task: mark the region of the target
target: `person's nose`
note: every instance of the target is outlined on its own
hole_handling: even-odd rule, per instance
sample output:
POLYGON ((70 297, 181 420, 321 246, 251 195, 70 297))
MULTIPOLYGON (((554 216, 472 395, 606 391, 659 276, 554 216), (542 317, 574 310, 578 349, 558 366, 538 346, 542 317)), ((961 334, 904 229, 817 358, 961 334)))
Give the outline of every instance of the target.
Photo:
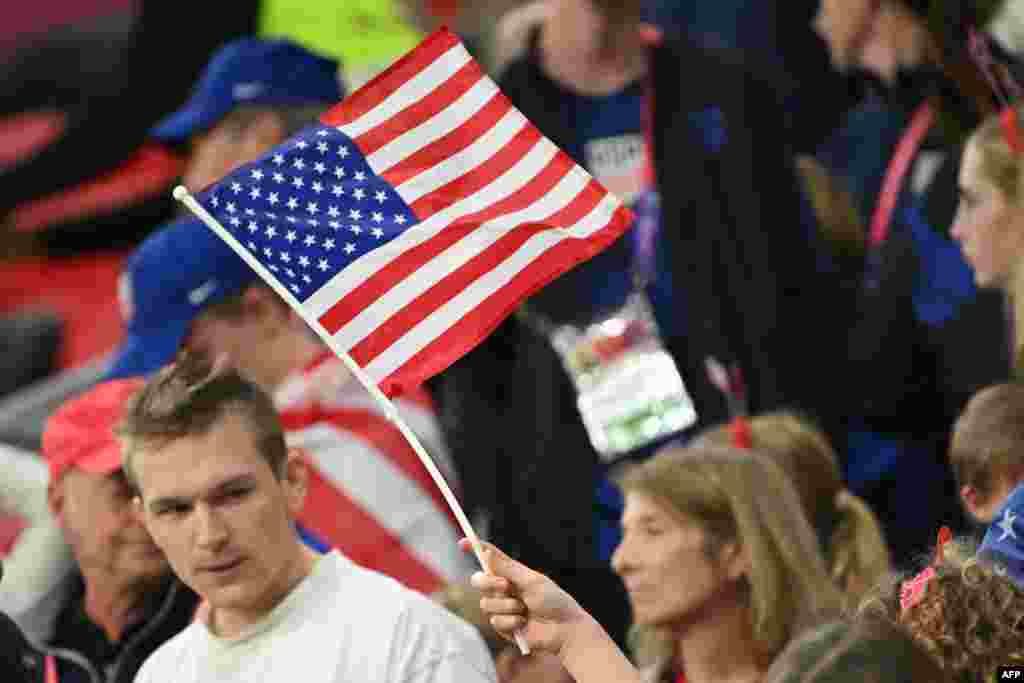
POLYGON ((196 542, 199 547, 206 550, 214 550, 224 545, 229 537, 229 528, 219 513, 207 505, 201 504, 196 507, 195 517, 196 531, 196 542))
POLYGON ((613 553, 611 560, 611 565, 614 571, 621 577, 623 577, 630 573, 635 567, 631 545, 628 535, 623 535, 622 540, 613 553))

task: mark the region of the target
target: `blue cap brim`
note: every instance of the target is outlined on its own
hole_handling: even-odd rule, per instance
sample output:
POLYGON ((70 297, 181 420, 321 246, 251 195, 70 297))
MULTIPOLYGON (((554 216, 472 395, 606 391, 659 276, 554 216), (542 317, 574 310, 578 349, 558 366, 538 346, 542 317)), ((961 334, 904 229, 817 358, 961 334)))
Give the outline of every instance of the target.
POLYGON ((167 321, 161 330, 148 335, 129 333, 122 345, 115 355, 103 377, 103 381, 150 375, 174 360, 188 332, 190 321, 167 321))
POLYGON ((158 122, 149 132, 150 137, 158 141, 168 143, 176 143, 186 141, 195 135, 211 128, 227 115, 231 104, 227 103, 228 109, 214 105, 212 98, 203 99, 195 97, 181 109, 158 122))

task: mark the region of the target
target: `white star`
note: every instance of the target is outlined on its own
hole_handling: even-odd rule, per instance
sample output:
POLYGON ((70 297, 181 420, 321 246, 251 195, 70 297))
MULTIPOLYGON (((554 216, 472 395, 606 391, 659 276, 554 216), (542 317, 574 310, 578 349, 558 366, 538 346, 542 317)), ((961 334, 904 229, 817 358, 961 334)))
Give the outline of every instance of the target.
POLYGON ((378 212, 373 212, 372 216, 372 220, 377 223, 380 223, 384 221, 382 213, 378 212))
POLYGON ((237 182, 233 182, 231 185, 231 189, 234 194, 239 194, 242 190, 243 189, 241 184, 237 182))
POLYGON ((319 182, 315 181, 312 185, 312 190, 317 193, 321 193, 323 190, 323 185, 319 182))
POLYGON ((254 187, 250 192, 250 198, 252 199, 256 199, 260 197, 261 196, 261 192, 258 188, 254 187))
POLYGON ((318 262, 317 268, 323 272, 324 271, 328 270, 329 266, 326 259, 320 259, 318 262))
POLYGON ((285 239, 290 243, 293 243, 297 237, 297 233, 293 230, 289 230, 286 235, 285 239))
POLYGON ((308 145, 304 140, 299 140, 295 145, 295 147, 301 150, 301 149, 305 149, 308 145))
POLYGON ((299 221, 293 216, 288 216, 287 218, 286 216, 286 221, 291 224, 295 224, 299 221))
POLYGON ((279 202, 279 198, 278 193, 270 193, 267 201, 269 202, 271 206, 275 205, 279 202))
POLYGON ((260 181, 264 176, 264 172, 259 169, 254 169, 251 173, 251 177, 255 180, 260 181))
POLYGON ((328 251, 332 250, 335 246, 335 241, 329 238, 325 239, 322 245, 323 249, 328 251))
POLYGON ((271 258, 273 253, 273 251, 268 247, 263 250, 265 255, 269 258, 271 258))
POLYGON ((1000 543, 1008 538, 1018 539, 1018 538, 1014 529, 1014 525, 1017 515, 1012 513, 1010 509, 1007 509, 1004 514, 1002 520, 997 524, 1004 534, 998 539, 1000 543))
POLYGON ((350 226, 350 230, 353 234, 357 235, 361 234, 362 230, 363 229, 359 226, 354 224, 350 226))
POLYGON ((319 226, 319 221, 315 219, 311 218, 307 219, 307 223, 312 226, 319 226))
POLYGON ((345 158, 349 155, 349 150, 344 146, 340 146, 337 152, 340 157, 345 158))
POLYGON ((299 257, 298 262, 300 266, 304 267, 308 267, 309 265, 309 259, 308 257, 303 255, 299 257))
POLYGON ((210 204, 211 202, 212 206, 217 207, 219 206, 219 198, 215 196, 210 199, 210 204))
POLYGON ((240 220, 237 216, 230 218, 230 222, 233 226, 237 227, 241 225, 241 218, 240 220))
POLYGON ((290 285, 290 287, 294 293, 298 294, 300 292, 300 288, 294 283, 290 285))
POLYGON ((310 214, 315 215, 319 210, 317 204, 313 202, 309 202, 306 209, 310 214))
POLYGON ((316 244, 316 240, 314 236, 310 235, 307 235, 307 236, 304 241, 304 242, 307 247, 312 246, 316 244))
POLYGON ((280 258, 282 262, 289 263, 291 262, 291 257, 289 252, 280 252, 280 258))
POLYGON ((360 188, 356 188, 353 192, 353 197, 357 200, 362 200, 365 196, 365 191, 360 188))
POLYGON ((326 165, 322 162, 316 162, 314 165, 314 169, 317 173, 322 174, 326 172, 326 165))
POLYGON ((301 158, 296 158, 293 162, 293 167, 300 170, 304 168, 305 167, 305 163, 304 162, 301 158))
POLYGON ((329 134, 327 130, 325 129, 320 129, 322 130, 318 130, 316 134, 321 137, 323 137, 329 134))
POLYGON ((266 229, 265 233, 268 238, 272 238, 276 236, 278 234, 277 233, 276 229, 272 226, 271 226, 266 229))
POLYGON ((244 213, 248 216, 255 216, 256 214, 255 210, 251 208, 247 208, 244 213))
POLYGON ((230 202, 226 205, 226 210, 230 213, 235 213, 236 211, 236 206, 234 203, 230 202))
POLYGON ((332 189, 332 194, 337 197, 342 195, 343 193, 343 187, 339 185, 334 185, 332 189))
POLYGON ((356 249, 355 245, 351 243, 347 243, 344 248, 345 254, 349 254, 353 253, 356 249))
POLYGON ((255 251, 259 248, 257 246, 254 242, 250 241, 246 244, 251 250, 255 251))
POLYGON ((276 265, 271 264, 269 267, 270 270, 276 273, 277 271, 278 273, 279 269, 276 265))
POLYGON ((308 284, 312 282, 311 278, 309 276, 304 274, 302 278, 303 281, 308 284))
POLYGON ((380 203, 384 203, 386 200, 386 196, 385 192, 381 191, 379 191, 375 193, 375 199, 380 203))
POLYGON ((326 153, 328 149, 328 146, 326 142, 321 141, 317 146, 317 150, 322 154, 326 153))
POLYGON ((340 214, 340 210, 335 206, 330 206, 328 210, 328 215, 333 218, 337 218, 340 214))
POLYGON ((339 179, 343 178, 346 174, 345 170, 342 166, 335 167, 334 173, 335 177, 339 179))
POLYGON ((254 221, 250 221, 247 227, 250 232, 251 233, 255 234, 259 229, 258 224, 254 221))
POLYGON ((290 269, 286 269, 286 273, 290 278, 294 278, 296 275, 294 271, 289 268, 290 269))
POLYGON ((365 173, 361 171, 357 171, 354 176, 354 179, 358 182, 360 182, 364 181, 366 177, 365 173))
POLYGON ((407 219, 404 215, 398 214, 394 216, 394 222, 397 224, 401 225, 405 224, 407 219))
POLYGON ((296 188, 301 188, 304 186, 304 182, 302 178, 300 177, 295 177, 292 182, 292 185, 296 188))
POLYGON ((277 214, 270 212, 265 212, 266 217, 276 220, 277 218, 277 214))
POLYGON ((374 237, 379 239, 383 237, 384 233, 382 229, 378 228, 375 228, 371 231, 374 237))
POLYGON ((279 172, 275 172, 272 177, 273 181, 277 183, 281 183, 285 182, 285 176, 279 172))
POLYGON ((290 197, 286 204, 289 209, 293 210, 298 207, 298 200, 294 197, 290 197))
POLYGON ((284 162, 284 156, 281 154, 275 154, 273 158, 273 163, 277 165, 282 165, 284 162))
POLYGON ((349 216, 351 220, 360 220, 362 215, 360 211, 356 209, 349 210, 349 216))
POLYGON ((333 220, 329 222, 330 227, 336 231, 340 229, 341 225, 340 222, 333 220))

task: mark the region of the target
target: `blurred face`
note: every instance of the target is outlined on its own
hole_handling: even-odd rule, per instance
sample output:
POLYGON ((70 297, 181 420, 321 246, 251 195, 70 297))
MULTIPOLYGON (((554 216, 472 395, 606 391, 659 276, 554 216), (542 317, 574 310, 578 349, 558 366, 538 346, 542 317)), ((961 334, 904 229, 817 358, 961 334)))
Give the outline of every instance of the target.
POLYGON ((282 140, 282 130, 270 114, 267 118, 255 117, 249 113, 235 111, 209 130, 199 134, 194 138, 188 164, 182 180, 192 193, 201 190, 223 177, 240 166, 256 159, 282 140))
POLYGON ((249 621, 260 618, 283 598, 308 570, 309 561, 291 523, 301 507, 305 484, 304 471, 297 455, 290 453, 283 478, 279 480, 259 453, 246 419, 229 411, 203 435, 182 438, 153 451, 139 451, 135 466, 142 496, 138 502, 150 534, 165 553, 176 574, 214 607, 249 621))
POLYGON ((672 513, 656 499, 638 492, 628 492, 625 497, 625 506, 622 521, 623 538, 612 559, 613 568, 623 580, 629 594, 635 624, 652 626, 681 626, 691 622, 734 582, 723 563, 710 559, 705 551, 707 537, 701 525, 694 520, 686 519, 672 513))
POLYGON ((880 2, 876 0, 820 0, 819 8, 812 25, 816 33, 826 42, 834 65, 840 70, 860 65, 863 49, 872 33, 872 26, 876 19, 880 2))
POLYGON ((981 287, 1006 287, 1010 285, 1018 264, 1024 252, 1024 219, 1021 212, 1012 210, 1004 194, 987 179, 981 169, 980 156, 972 143, 967 147, 961 164, 960 177, 960 202, 951 233, 954 239, 959 243, 965 258, 974 270, 976 283, 981 287))
POLYGON ((86 574, 96 573, 109 575, 111 582, 132 583, 162 576, 168 572, 167 560, 133 512, 132 492, 122 472, 106 475, 92 474, 76 469, 70 469, 50 489, 51 508, 62 529, 79 565, 86 574))

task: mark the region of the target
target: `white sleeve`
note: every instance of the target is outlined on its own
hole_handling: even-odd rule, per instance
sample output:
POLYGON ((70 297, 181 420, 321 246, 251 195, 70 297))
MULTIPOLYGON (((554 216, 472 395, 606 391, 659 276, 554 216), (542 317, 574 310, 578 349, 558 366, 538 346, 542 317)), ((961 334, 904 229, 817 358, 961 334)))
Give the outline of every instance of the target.
POLYGON ((405 683, 496 683, 496 674, 492 665, 485 669, 475 657, 468 657, 465 653, 449 655, 439 660, 432 665, 415 672, 407 679, 405 683))
POLYGON ((400 683, 496 683, 497 677, 492 656, 475 628, 438 605, 420 603, 407 610, 404 621, 396 628, 397 646, 394 653, 399 658, 396 669, 400 683))
POLYGON ((51 596, 73 567, 73 557, 61 530, 50 513, 47 501, 48 469, 40 458, 33 453, 0 444, 0 512, 22 518, 27 524, 4 563, 4 578, 0 586, 0 610, 9 614, 27 632, 33 635, 38 630, 33 624, 23 623, 24 615, 51 596))

